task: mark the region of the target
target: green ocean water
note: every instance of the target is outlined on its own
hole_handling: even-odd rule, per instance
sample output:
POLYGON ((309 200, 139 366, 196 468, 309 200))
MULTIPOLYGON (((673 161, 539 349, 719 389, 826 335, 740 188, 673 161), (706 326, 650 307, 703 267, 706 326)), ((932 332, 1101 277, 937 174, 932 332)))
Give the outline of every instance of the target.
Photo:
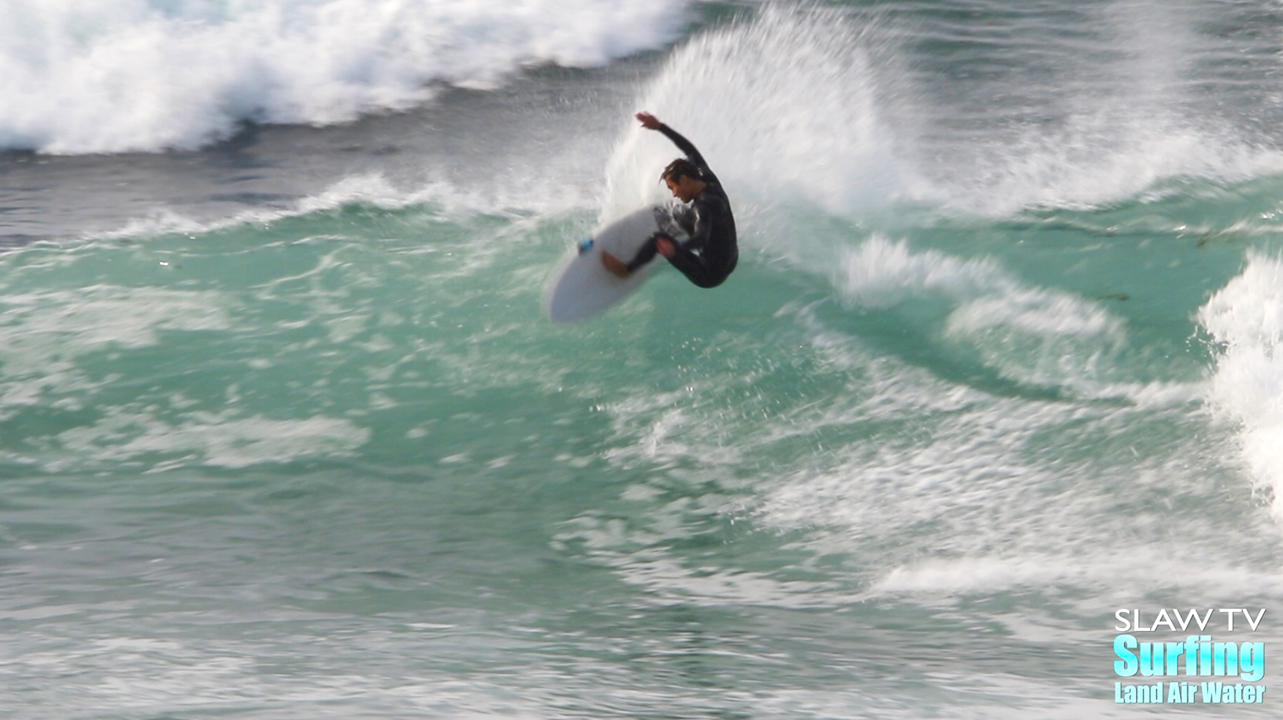
POLYGON ((1272 615, 1283 592, 1276 493, 1283 488, 1280 207, 1283 142, 1273 127, 1279 19, 1272 3, 1055 3, 696 4, 682 36, 596 68, 531 68, 495 88, 454 88, 420 109, 337 127, 261 126, 208 149, 142 156, 5 153, 0 288, 0 696, 14 718, 919 718, 1274 717, 1274 705, 1141 707, 1115 703, 1116 609, 1266 608, 1258 631, 1212 632, 1218 640, 1280 642, 1272 615), (674 150, 630 124, 635 109, 651 109, 694 140, 726 183, 741 227, 741 264, 725 287, 703 292, 666 267, 624 303, 587 323, 555 325, 540 310, 546 278, 566 249, 605 220, 658 197, 653 177, 674 150))

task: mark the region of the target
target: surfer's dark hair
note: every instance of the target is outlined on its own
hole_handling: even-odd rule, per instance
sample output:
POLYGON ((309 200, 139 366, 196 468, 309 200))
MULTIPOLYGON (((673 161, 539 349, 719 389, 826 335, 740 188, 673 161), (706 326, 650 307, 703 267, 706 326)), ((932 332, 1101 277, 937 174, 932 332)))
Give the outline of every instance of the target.
POLYGON ((680 182, 682 177, 690 177, 697 180, 702 180, 702 174, 699 168, 693 163, 685 158, 679 158, 674 160, 666 167, 661 175, 661 180, 671 179, 675 182, 680 182))

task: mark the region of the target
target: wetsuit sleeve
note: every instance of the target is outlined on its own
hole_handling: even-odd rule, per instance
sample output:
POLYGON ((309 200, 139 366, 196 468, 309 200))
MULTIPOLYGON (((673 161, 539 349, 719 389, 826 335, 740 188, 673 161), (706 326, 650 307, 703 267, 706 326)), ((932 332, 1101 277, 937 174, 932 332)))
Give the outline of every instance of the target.
POLYGON ((706 180, 717 182, 716 177, 701 154, 689 140, 665 124, 661 124, 658 129, 676 145, 690 161, 700 169, 706 180))

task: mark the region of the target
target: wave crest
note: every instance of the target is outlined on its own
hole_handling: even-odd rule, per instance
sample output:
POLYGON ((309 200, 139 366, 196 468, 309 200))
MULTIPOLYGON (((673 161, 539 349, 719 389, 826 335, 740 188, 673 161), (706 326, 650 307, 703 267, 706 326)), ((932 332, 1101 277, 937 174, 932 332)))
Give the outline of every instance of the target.
POLYGON ((99 2, 17 3, 0 28, 0 89, 7 102, 0 109, 0 146, 66 154, 189 149, 229 136, 244 121, 325 125, 350 121, 367 112, 404 110, 430 98, 432 82, 471 87, 491 87, 522 66, 547 63, 578 67, 593 66, 671 41, 684 21, 686 0, 533 0, 512 4, 464 3, 448 0, 408 3, 397 0, 269 0, 222 3, 194 0, 161 3, 136 0, 108 0, 99 2))

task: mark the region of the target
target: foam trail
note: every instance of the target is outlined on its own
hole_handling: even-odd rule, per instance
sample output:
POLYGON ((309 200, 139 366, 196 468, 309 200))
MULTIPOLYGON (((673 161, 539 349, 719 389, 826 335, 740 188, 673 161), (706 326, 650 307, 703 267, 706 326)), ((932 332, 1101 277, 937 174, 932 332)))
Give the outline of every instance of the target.
POLYGON ((986 259, 964 261, 933 251, 913 253, 904 242, 894 243, 877 236, 847 254, 838 279, 845 297, 865 307, 889 307, 909 297, 929 292, 939 293, 960 304, 950 318, 949 329, 958 333, 981 331, 999 325, 1008 325, 1034 332, 1067 335, 1096 336, 1121 330, 1119 323, 1102 310, 1064 293, 1026 287, 1007 275, 996 263, 986 259))
POLYGON ((265 0, 261 2, 70 0, 63 2, 7 3, 0 41, 0 146, 70 154, 192 148, 230 135, 241 121, 328 124, 350 121, 365 113, 409 108, 430 98, 433 82, 489 88, 523 66, 546 63, 577 67, 597 66, 638 51, 661 46, 675 36, 685 18, 685 0, 529 0, 519 3, 477 3, 454 0, 265 0))
POLYGON ((1027 383, 1067 386, 1087 396, 1150 393, 1154 390, 1115 384, 1126 379, 1109 377, 1113 363, 1106 361, 1124 347, 1126 334, 1124 323, 1093 302, 1063 291, 1027 286, 990 259, 965 260, 934 251, 913 252, 905 242, 894 242, 876 234, 856 248, 845 250, 832 273, 835 287, 846 302, 862 309, 885 310, 911 300, 938 298, 953 304, 942 329, 944 338, 969 349, 981 361, 1011 379, 1027 383))
POLYGON ((1199 310, 1198 321, 1221 346, 1210 386, 1210 406, 1218 416, 1238 426, 1242 457, 1256 481, 1274 492, 1274 515, 1283 521, 1283 438, 1283 259, 1253 253, 1249 255, 1246 269, 1217 293, 1199 310))

